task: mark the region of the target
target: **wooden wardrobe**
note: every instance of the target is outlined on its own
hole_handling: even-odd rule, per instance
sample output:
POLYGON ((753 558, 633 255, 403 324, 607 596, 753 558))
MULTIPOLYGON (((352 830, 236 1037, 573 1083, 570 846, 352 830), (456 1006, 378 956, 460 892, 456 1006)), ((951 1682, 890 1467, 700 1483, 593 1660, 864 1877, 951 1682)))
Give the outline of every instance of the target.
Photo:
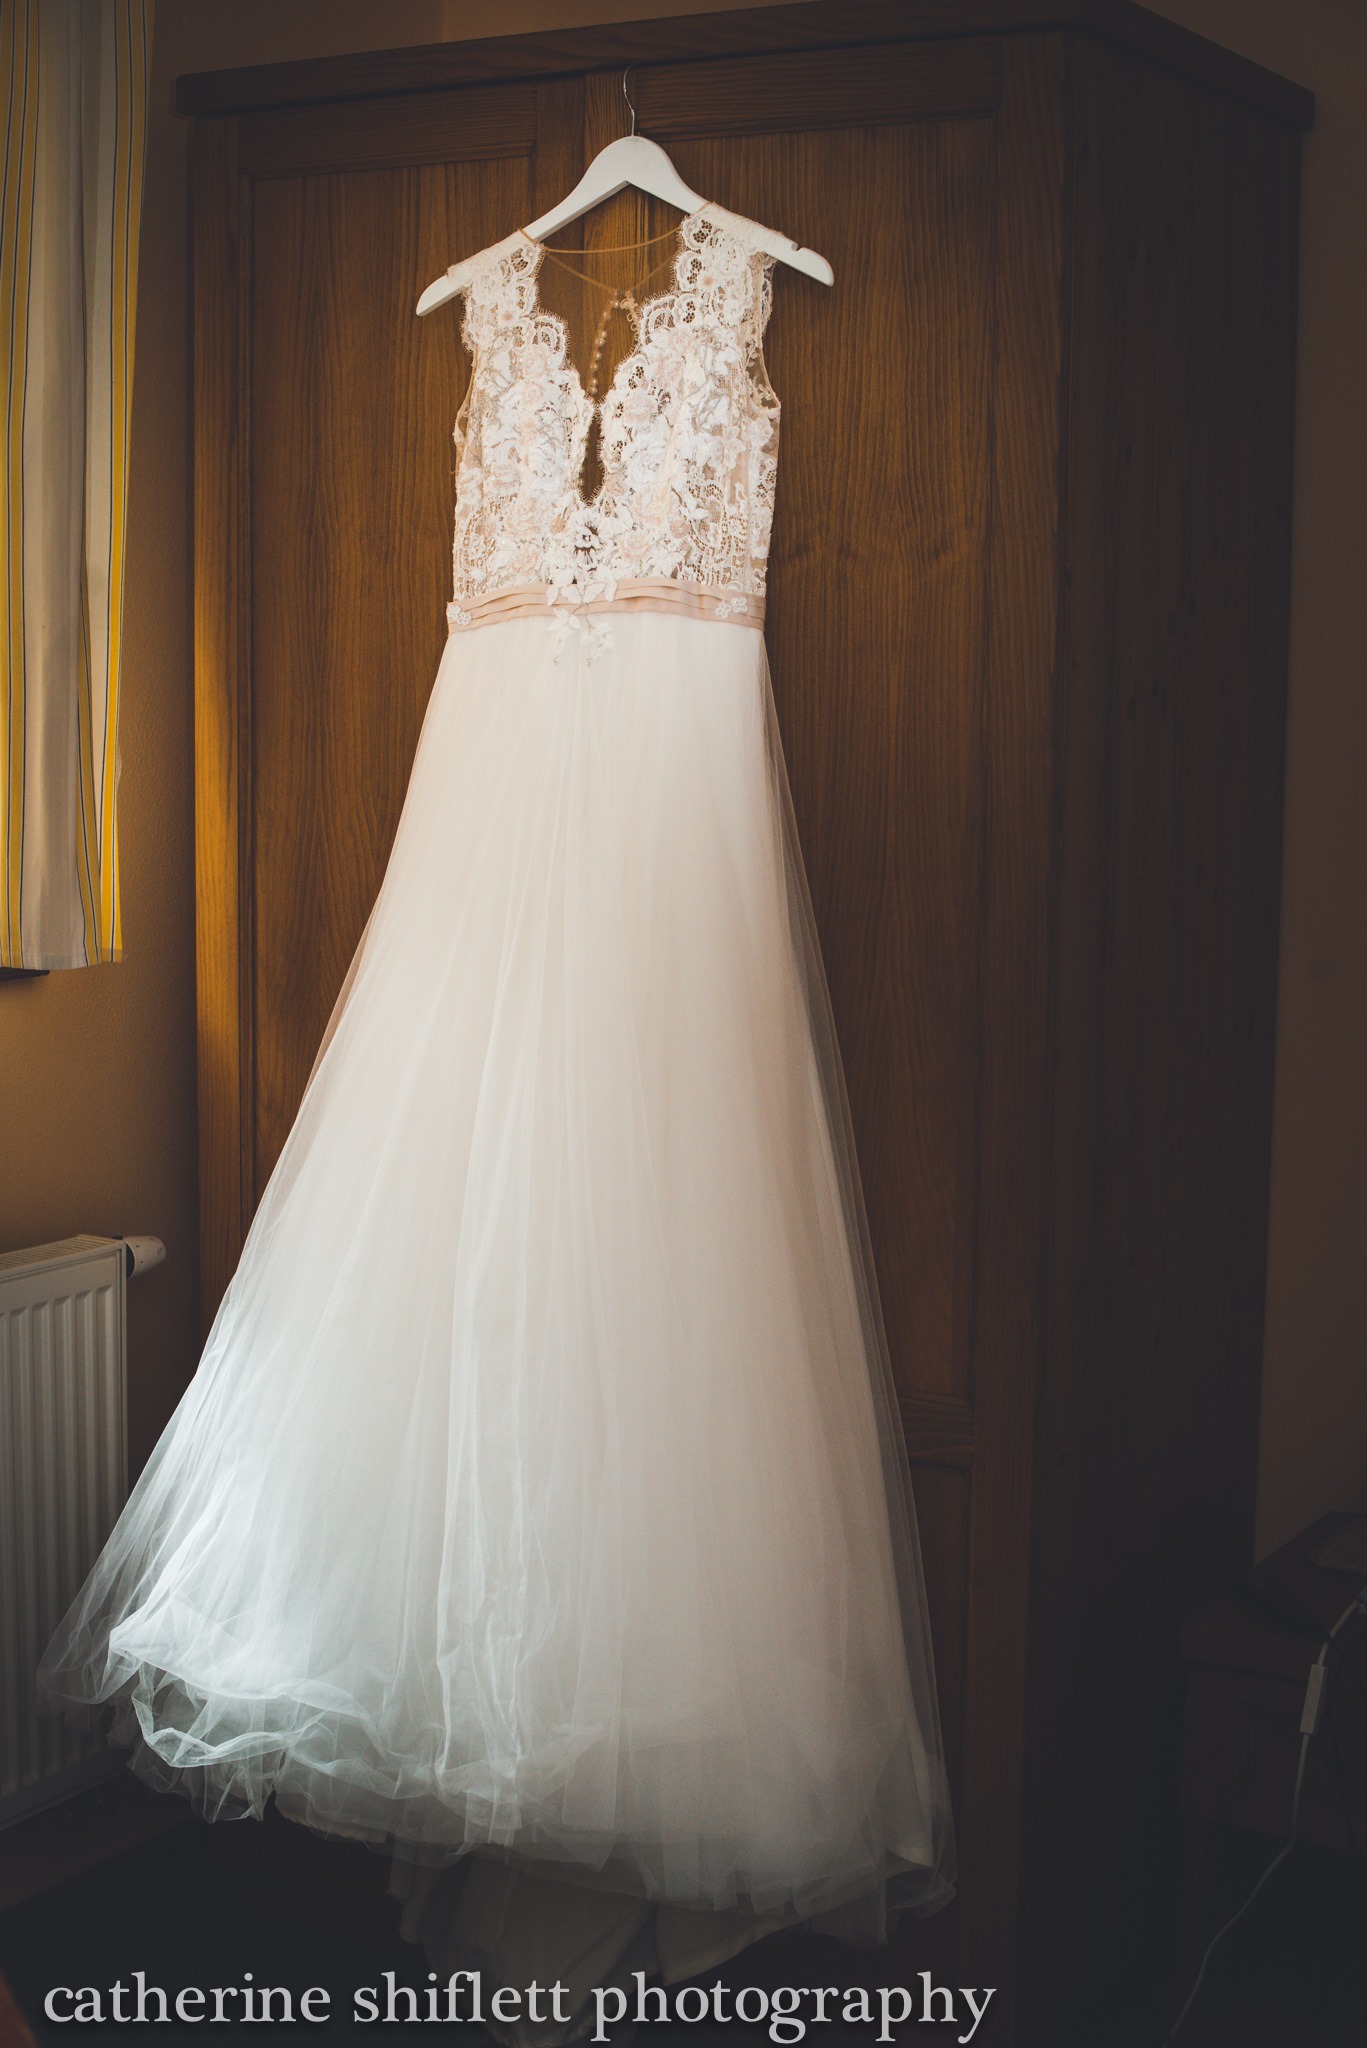
MULTIPOLYGON (((1097 1997, 1144 1983, 1161 2003, 1177 1894, 1177 1623, 1250 1550, 1255 1480, 1276 986, 1300 135, 1312 117, 1307 93, 1120 0, 820 0, 816 2, 182 78, 176 105, 194 120, 195 659, 202 1270, 206 1319, 226 1283, 381 876, 444 634, 453 496, 452 423, 468 376, 454 309, 418 322, 413 303, 430 278, 558 200, 596 149, 625 129, 624 66, 642 131, 664 142, 690 185, 828 254, 834 290, 779 269, 766 358, 784 408, 767 633, 784 741, 836 1012, 918 1505, 958 1823, 963 1881, 951 1914, 905 1931, 901 1964, 997 1991, 983 2043, 1094 2041, 1097 1997)), ((627 194, 568 235, 607 246, 668 223, 627 194)))

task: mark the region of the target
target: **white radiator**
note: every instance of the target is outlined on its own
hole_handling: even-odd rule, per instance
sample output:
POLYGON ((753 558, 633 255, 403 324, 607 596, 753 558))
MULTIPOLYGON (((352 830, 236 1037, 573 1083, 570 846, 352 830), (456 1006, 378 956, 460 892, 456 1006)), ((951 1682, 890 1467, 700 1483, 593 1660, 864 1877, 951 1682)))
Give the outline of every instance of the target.
POLYGON ((120 1767, 121 1758, 107 1751, 99 1738, 37 1713, 36 1663, 112 1527, 126 1496, 124 1309, 128 1248, 123 1239, 76 1237, 32 1250, 0 1255, 0 1827, 120 1767))

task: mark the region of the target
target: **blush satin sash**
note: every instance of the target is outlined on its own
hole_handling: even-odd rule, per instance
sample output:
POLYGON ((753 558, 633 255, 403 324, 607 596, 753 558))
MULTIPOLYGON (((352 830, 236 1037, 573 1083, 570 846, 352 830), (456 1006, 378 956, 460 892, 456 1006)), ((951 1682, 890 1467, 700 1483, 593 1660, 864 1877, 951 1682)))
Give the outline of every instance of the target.
POLYGON ((452 602, 446 607, 449 631, 462 631, 516 617, 539 615, 550 618, 646 609, 762 628, 765 614, 765 597, 717 587, 687 584, 666 577, 618 580, 612 596, 577 602, 565 597, 555 600, 550 584, 512 586, 478 598, 452 602))

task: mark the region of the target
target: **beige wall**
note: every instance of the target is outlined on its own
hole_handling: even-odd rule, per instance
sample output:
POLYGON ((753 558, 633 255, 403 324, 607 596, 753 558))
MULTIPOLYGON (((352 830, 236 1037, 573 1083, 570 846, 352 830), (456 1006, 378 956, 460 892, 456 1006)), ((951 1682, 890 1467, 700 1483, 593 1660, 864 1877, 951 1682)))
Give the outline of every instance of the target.
MULTIPOLYGON (((152 1231, 168 1242, 170 1261, 131 1291, 131 1449, 140 1463, 196 1360, 194 1027, 188 508, 185 128, 167 113, 171 79, 180 72, 368 48, 704 9, 709 0, 384 0, 158 0, 138 333, 128 568, 122 800, 126 956, 124 963, 0 989, 0 1249, 81 1231, 152 1231)), ((1355 782, 1367 765, 1363 651, 1367 646, 1367 408, 1362 400, 1361 338, 1367 327, 1367 7, 1344 0, 1161 0, 1159 11, 1314 88, 1320 116, 1305 159, 1286 864, 1259 1536, 1265 1550, 1332 1505, 1367 1508, 1367 1097, 1360 1023, 1367 1011, 1367 844, 1355 782)))

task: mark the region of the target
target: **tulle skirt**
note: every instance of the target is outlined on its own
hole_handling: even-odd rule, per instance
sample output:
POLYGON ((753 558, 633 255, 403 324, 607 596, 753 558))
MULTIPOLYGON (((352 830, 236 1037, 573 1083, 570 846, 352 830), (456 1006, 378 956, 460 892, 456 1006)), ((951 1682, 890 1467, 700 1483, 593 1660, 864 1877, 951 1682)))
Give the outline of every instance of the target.
POLYGON ((637 612, 612 616, 606 651, 526 617, 452 635, 441 662, 385 880, 198 1370, 43 1663, 39 1685, 54 1706, 110 1704, 140 1774, 186 1792, 205 1815, 283 1813, 438 1865, 479 1849, 686 1909, 811 1917, 878 1934, 890 1905, 936 1906, 951 1890, 953 1849, 918 1551, 833 1036, 776 737, 762 635, 754 627, 637 612))

